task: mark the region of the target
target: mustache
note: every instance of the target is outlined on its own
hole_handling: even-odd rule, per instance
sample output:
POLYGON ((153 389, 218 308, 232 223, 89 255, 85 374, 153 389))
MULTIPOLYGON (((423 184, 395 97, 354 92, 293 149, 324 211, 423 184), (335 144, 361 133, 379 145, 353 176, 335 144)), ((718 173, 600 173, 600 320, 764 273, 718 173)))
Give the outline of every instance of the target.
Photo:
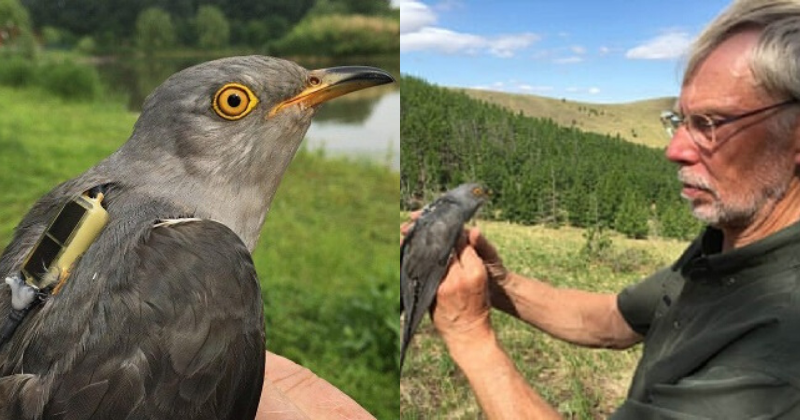
POLYGON ((717 192, 711 185, 709 181, 703 177, 692 173, 684 169, 678 170, 678 178, 680 182, 686 185, 709 192, 715 197, 717 197, 717 192))

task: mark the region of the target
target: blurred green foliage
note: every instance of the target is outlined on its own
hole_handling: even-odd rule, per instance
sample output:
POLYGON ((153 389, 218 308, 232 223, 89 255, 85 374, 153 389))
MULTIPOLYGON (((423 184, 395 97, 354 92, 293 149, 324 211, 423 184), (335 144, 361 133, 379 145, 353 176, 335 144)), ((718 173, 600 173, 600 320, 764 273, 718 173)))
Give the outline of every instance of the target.
POLYGON ((344 56, 373 54, 380 53, 387 54, 399 51, 399 21, 389 19, 359 15, 324 15, 310 17, 302 21, 291 30, 285 37, 273 44, 275 51, 281 54, 294 54, 344 56))
POLYGON ((151 7, 141 12, 137 18, 136 23, 136 44, 139 49, 147 53, 166 49, 174 46, 176 42, 176 37, 175 30, 170 15, 165 11, 157 7, 151 7))
POLYGON ((194 24, 197 42, 197 46, 201 48, 220 48, 228 46, 230 35, 230 29, 229 24, 224 14, 219 8, 209 5, 200 6, 195 17, 194 24))
POLYGON ((101 84, 98 73, 94 67, 67 61, 56 65, 48 66, 47 71, 40 71, 37 76, 42 88, 49 93, 65 99, 74 100, 91 100, 99 96, 101 92, 101 84))
POLYGON ((4 55, 0 57, 0 85, 16 87, 25 86, 33 84, 35 79, 35 73, 37 67, 35 63, 16 55, 4 55))
POLYGON ((0 33, 2 36, 0 39, 0 47, 19 52, 27 58, 32 59, 37 56, 38 48, 32 30, 31 20, 28 11, 18 0, 0 0, 0 33))
POLYGON ((97 70, 89 65, 76 63, 68 60, 62 61, 51 60, 43 61, 31 61, 16 55, 0 55, 0 85, 16 87, 30 86, 38 88, 49 94, 71 101, 83 101, 92 100, 100 96, 104 92, 97 70))
MULTIPOLYGON (((224 48, 229 45, 240 47, 246 46, 266 53, 298 23, 313 16, 331 15, 363 15, 399 22, 399 11, 392 8, 390 0, 219 0, 210 3, 199 0, 159 0, 123 2, 110 2, 106 0, 73 0, 53 3, 49 0, 21 0, 30 13, 34 27, 47 47, 72 48, 83 36, 89 36, 95 41, 95 52, 117 54, 131 50, 156 51, 165 48, 224 48), (161 16, 152 15, 152 9, 160 10, 170 18, 169 23, 161 16), (199 30, 198 23, 204 29, 213 24, 213 36, 199 30), (148 26, 143 28, 142 16, 146 12, 148 26), (220 24, 224 21, 228 27, 227 31, 220 24), (212 16, 207 10, 216 10, 212 16), (221 37, 226 32, 230 35, 221 37)), ((327 54, 326 45, 313 55, 327 54)), ((19 2, 20 0, 0 0, 0 5, 4 2, 19 2)), ((382 53, 383 49, 369 52, 382 53)))

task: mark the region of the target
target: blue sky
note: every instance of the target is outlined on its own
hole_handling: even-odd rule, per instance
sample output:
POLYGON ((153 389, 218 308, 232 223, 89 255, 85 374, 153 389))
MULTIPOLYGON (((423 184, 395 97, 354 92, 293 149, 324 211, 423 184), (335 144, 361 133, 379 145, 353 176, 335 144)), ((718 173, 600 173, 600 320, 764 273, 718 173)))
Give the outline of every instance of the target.
POLYGON ((678 95, 686 48, 705 26, 729 4, 729 0, 500 0, 496 1, 442 0, 391 0, 401 11, 401 71, 442 86, 470 87, 599 103, 615 103, 678 95))

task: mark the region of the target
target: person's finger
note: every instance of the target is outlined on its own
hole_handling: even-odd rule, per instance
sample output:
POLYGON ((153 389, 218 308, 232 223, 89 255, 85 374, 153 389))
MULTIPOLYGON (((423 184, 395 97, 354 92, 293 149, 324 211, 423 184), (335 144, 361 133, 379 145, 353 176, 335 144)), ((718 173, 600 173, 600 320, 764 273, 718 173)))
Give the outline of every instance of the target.
POLYGON ((483 239, 482 232, 481 232, 479 227, 475 227, 467 230, 467 234, 469 241, 471 245, 475 246, 477 245, 479 241, 485 241, 485 239, 483 239))
POLYGON ((476 278, 480 280, 481 276, 485 271, 483 261, 475 251, 473 247, 467 244, 465 237, 461 237, 457 244, 455 258, 452 259, 450 267, 447 274, 440 285, 438 292, 448 294, 458 290, 474 282, 476 278))
POLYGON ((402 223, 400 227, 400 231, 402 236, 405 237, 413 226, 414 222, 409 221, 409 222, 402 223))
MULTIPOLYGON (((421 216, 422 210, 418 210, 410 213, 409 216, 410 220, 401 224, 401 234, 404 238, 413 226, 416 220, 421 216)), ((402 243, 402 238, 401 241, 402 243)))
POLYGON ((484 276, 485 271, 484 262, 480 256, 479 256, 474 247, 466 245, 461 249, 460 258, 460 262, 462 266, 462 270, 467 274, 467 278, 472 279, 479 279, 484 276))
POLYGON ((470 229, 468 233, 469 242, 475 249, 478 255, 480 255, 482 259, 488 263, 500 262, 501 260, 496 249, 482 234, 478 227, 470 229))
POLYGON ((267 352, 267 361, 266 380, 271 381, 280 392, 285 396, 309 418, 316 420, 340 419, 365 420, 374 420, 375 418, 348 396, 338 389, 319 377, 309 370, 283 357, 267 352))

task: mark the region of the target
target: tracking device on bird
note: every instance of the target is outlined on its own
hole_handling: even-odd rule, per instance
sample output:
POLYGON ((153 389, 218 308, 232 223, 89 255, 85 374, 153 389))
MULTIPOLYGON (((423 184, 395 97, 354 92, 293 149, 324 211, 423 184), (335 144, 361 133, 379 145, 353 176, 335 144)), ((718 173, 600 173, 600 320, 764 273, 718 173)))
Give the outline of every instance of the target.
POLYGON ((58 292, 63 281, 67 278, 74 262, 87 250, 108 222, 108 214, 102 205, 103 192, 92 193, 93 189, 69 202, 61 210, 39 239, 25 260, 21 271, 27 284, 40 290, 45 289, 55 284, 53 295, 58 292))

